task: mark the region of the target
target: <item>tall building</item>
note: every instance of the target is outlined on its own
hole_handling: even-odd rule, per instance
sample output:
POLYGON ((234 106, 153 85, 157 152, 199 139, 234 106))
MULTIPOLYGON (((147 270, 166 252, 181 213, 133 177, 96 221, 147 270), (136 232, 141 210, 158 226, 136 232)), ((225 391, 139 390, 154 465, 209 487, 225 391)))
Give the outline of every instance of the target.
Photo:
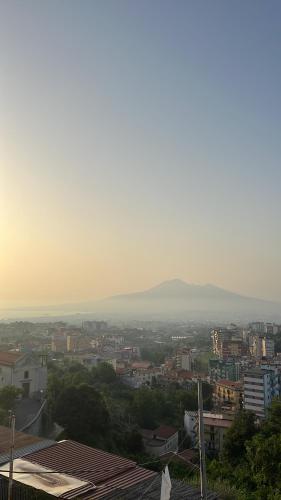
POLYGON ((250 351, 252 355, 253 356, 258 359, 260 359, 263 357, 267 358, 271 358, 274 357, 274 340, 267 337, 266 335, 255 334, 251 336, 250 345, 250 351))
POLYGON ((230 329, 224 328, 216 328, 212 330, 211 334, 213 346, 213 353, 217 355, 221 359, 226 359, 234 357, 240 357, 246 353, 246 345, 244 344, 242 336, 240 332, 237 328, 230 329))
POLYGON ((263 337, 262 342, 262 353, 263 357, 269 358, 273 358, 274 356, 275 349, 274 340, 270 339, 266 337, 263 337))
POLYGON ((263 418, 266 416, 266 411, 272 401, 273 397, 280 395, 279 374, 277 369, 265 369, 258 367, 245 372, 244 377, 244 409, 253 411, 258 417, 263 418))
POLYGON ((191 350, 189 349, 182 349, 178 351, 176 355, 176 368, 186 370, 191 371, 192 367, 192 357, 191 350))

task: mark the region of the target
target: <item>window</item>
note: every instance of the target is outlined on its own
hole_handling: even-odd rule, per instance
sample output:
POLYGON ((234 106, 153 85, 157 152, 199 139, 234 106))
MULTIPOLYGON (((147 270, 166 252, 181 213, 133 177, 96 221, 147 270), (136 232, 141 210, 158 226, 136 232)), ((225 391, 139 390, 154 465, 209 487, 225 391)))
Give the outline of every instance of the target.
POLYGON ((28 379, 29 377, 29 371, 25 371, 24 374, 24 379, 28 379))

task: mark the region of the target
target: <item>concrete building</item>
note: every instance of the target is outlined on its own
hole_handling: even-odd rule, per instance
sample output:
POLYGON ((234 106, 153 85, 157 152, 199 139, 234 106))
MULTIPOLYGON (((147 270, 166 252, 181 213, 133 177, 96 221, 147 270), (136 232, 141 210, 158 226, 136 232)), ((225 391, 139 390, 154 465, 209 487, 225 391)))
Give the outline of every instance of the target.
POLYGON ((231 329, 225 328, 216 328, 212 330, 211 334, 213 346, 213 353, 217 355, 221 359, 225 360, 229 358, 238 358, 246 354, 247 354, 246 344, 244 344, 241 331, 236 328, 231 329))
POLYGON ((143 429, 142 432, 143 439, 145 451, 149 454, 156 456, 160 456, 169 452, 176 452, 178 449, 178 431, 173 427, 163 425, 154 430, 143 429))
POLYGON ((92 345, 91 344, 91 339, 84 335, 78 334, 74 334, 72 335, 67 335, 67 352, 80 352, 85 351, 91 349, 92 345))
POLYGON ((192 446, 194 446, 198 437, 198 412, 196 411, 185 411, 184 418, 184 428, 189 437, 190 437, 192 446))
POLYGON ((250 354, 257 359, 261 359, 262 357, 269 358, 273 358, 274 356, 274 340, 267 337, 266 335, 255 334, 250 336, 250 354))
POLYGON ((273 397, 280 395, 280 390, 278 370, 274 369, 264 369, 260 367, 256 367, 244 373, 244 409, 253 411, 259 418, 265 418, 266 414, 266 410, 272 401, 273 397))
POLYGON ((240 379, 240 362, 233 359, 224 360, 218 359, 209 359, 209 373, 210 381, 213 382, 217 380, 224 379, 228 380, 237 381, 240 379))
POLYGON ((275 349, 274 340, 270 339, 267 337, 263 337, 262 342, 262 353, 263 357, 268 358, 272 358, 274 357, 275 349))
POLYGON ((222 451, 224 438, 226 433, 231 426, 232 425, 233 417, 229 415, 221 414, 218 415, 211 413, 209 415, 205 414, 203 419, 204 423, 204 428, 205 442, 206 452, 213 453, 219 453, 222 451))
POLYGON ((23 391, 23 397, 27 398, 30 397, 40 396, 41 392, 46 390, 47 384, 47 362, 45 354, 41 356, 34 354, 11 352, 0 352, 0 388, 10 385, 13 385, 23 391))
MULTIPOLYGON (((224 436, 226 431, 231 427, 233 419, 233 415, 224 413, 203 412, 203 416, 204 428, 206 451, 219 453, 222 449, 224 436)), ((184 417, 184 426, 186 433, 190 436, 193 447, 198 440, 198 416, 197 412, 186 411, 184 417)))
POLYGON ((240 382, 236 382, 228 380, 218 380, 215 384, 215 388, 213 397, 214 401, 214 405, 219 408, 223 411, 231 411, 236 412, 242 408, 243 400, 243 384, 240 382))
POLYGON ((177 369, 181 369, 189 371, 191 371, 192 367, 192 354, 190 349, 182 349, 178 351, 176 355, 176 367, 177 369))
POLYGON ((97 333, 105 331, 108 327, 107 322, 103 321, 98 321, 92 320, 94 321, 83 321, 82 326, 82 327, 86 332, 91 333, 97 333))

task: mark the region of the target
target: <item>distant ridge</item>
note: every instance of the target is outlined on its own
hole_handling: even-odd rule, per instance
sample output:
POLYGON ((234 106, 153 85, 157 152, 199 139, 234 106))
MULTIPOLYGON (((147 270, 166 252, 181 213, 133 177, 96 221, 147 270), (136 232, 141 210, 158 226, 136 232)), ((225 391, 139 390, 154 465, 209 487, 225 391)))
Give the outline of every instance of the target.
MULTIPOLYGON (((117 295, 109 298, 112 299, 134 299, 148 297, 177 297, 181 298, 185 297, 189 298, 200 297, 216 297, 227 298, 225 297, 247 298, 233 292, 227 291, 219 287, 210 284, 202 285, 190 284, 180 279, 172 279, 163 282, 151 288, 144 291, 127 294, 117 295)), ((250 298, 250 300, 260 300, 258 299, 254 299, 250 298)))
POLYGON ((244 296, 224 289, 211 284, 202 285, 190 284, 180 279, 170 279, 146 290, 133 293, 112 296, 102 300, 71 304, 66 304, 39 308, 35 309, 25 308, 18 311, 10 310, 14 318, 31 317, 48 317, 49 321, 53 317, 65 319, 77 315, 83 320, 83 315, 88 318, 92 315, 93 318, 101 317, 106 318, 153 320, 201 320, 228 321, 235 320, 250 321, 255 319, 275 321, 281 321, 281 304, 251 297, 244 296))
POLYGON ((180 279, 171 279, 163 282, 147 290, 128 294, 117 295, 109 298, 102 301, 102 309, 109 312, 132 317, 151 316, 155 318, 186 319, 190 318, 203 319, 210 319, 215 318, 219 321, 221 319, 240 319, 249 318, 249 320, 257 318, 281 318, 281 304, 251 297, 244 296, 221 288, 211 284, 201 285, 187 283, 180 279))

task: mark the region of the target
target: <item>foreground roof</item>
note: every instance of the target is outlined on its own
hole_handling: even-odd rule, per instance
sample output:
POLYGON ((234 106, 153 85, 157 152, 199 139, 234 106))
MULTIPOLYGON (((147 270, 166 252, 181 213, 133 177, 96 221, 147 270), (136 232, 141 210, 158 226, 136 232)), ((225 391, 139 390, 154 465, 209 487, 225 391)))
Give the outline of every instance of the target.
MULTIPOLYGON (((104 497, 104 500, 159 500, 161 489, 161 474, 156 478, 142 482, 137 485, 130 488, 125 492, 120 491, 117 490, 113 493, 104 497)), ((183 482, 171 479, 171 484, 172 484, 170 500, 201 500, 200 489, 189 485, 183 482)), ((218 498, 217 494, 208 491, 207 496, 207 500, 217 500, 218 498)))
POLYGON ((61 497, 69 500, 72 499, 94 500, 103 499, 109 494, 116 490, 123 491, 127 489, 131 486, 148 479, 152 479, 156 476, 155 472, 139 467, 134 461, 94 448, 73 441, 67 440, 55 444, 46 449, 35 452, 25 456, 24 459, 50 470, 54 470, 59 473, 68 475, 79 480, 87 483, 86 487, 79 488, 65 493, 61 497))
MULTIPOLYGON (((14 454, 14 459, 19 458, 38 450, 48 447, 55 443, 53 440, 46 439, 24 433, 23 432, 15 431, 14 454)), ((10 428, 0 425, 0 464, 3 464, 9 461, 10 457, 10 446, 11 432, 10 428)))

